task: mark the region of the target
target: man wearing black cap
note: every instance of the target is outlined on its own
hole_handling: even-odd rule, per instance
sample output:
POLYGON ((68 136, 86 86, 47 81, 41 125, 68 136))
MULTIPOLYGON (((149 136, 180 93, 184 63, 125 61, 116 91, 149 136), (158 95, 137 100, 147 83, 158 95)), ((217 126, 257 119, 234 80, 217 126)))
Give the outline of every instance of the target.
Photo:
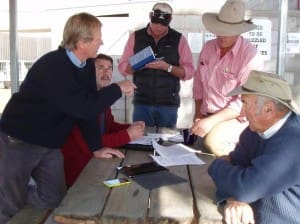
POLYGON ((180 102, 179 92, 180 88, 180 80, 186 80, 191 78, 194 72, 192 56, 191 51, 185 38, 182 34, 169 27, 172 17, 172 9, 170 5, 161 2, 154 5, 150 14, 150 22, 146 27, 136 31, 130 35, 126 45, 118 67, 120 72, 125 76, 133 74, 133 78, 134 82, 137 86, 134 96, 133 102, 134 106, 133 115, 133 121, 143 120, 147 126, 166 127, 175 127, 177 120, 177 113, 180 102), (145 65, 145 68, 134 71, 130 65, 128 58, 148 46, 150 46, 158 59, 145 65))

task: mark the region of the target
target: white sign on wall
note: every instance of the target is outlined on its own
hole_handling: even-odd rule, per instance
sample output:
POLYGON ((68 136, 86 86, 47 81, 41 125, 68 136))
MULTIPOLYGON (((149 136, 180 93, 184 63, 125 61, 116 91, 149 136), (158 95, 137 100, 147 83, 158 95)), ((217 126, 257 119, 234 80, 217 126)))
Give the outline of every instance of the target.
MULTIPOLYGON (((268 19, 253 19, 253 23, 257 25, 257 28, 248 32, 242 34, 243 37, 251 42, 258 50, 262 56, 263 60, 270 60, 271 58, 271 21, 268 19)), ((214 34, 210 33, 205 33, 204 36, 204 42, 215 38, 216 37, 214 34)))
POLYGON ((242 34, 242 36, 248 40, 258 49, 261 54, 263 59, 266 60, 270 60, 271 58, 271 21, 268 19, 253 19, 253 23, 257 25, 257 28, 246 33, 242 34))
POLYGON ((300 53, 300 33, 288 33, 287 40, 286 54, 287 53, 300 53))

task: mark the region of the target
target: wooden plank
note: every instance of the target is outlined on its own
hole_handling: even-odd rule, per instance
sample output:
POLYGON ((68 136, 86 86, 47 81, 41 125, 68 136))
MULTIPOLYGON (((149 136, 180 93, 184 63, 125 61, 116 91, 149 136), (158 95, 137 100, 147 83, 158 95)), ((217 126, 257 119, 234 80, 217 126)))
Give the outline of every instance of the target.
MULTIPOLYGON (((101 223, 104 224, 115 223, 113 224, 124 223, 144 223, 147 214, 149 194, 149 191, 145 189, 141 186, 132 180, 131 184, 127 185, 123 187, 119 187, 113 188, 109 197, 103 213, 101 219, 101 223)), ((148 154, 150 152, 127 150, 123 165, 131 165, 139 163, 147 162, 152 161, 148 154)), ((119 174, 119 177, 126 177, 121 174, 119 174)))
POLYGON ((8 223, 9 224, 39 224, 43 222, 47 215, 49 215, 49 210, 47 209, 40 208, 34 207, 30 205, 25 205, 24 208, 19 211, 8 223))
POLYGON ((117 173, 115 168, 121 164, 122 160, 117 158, 111 159, 100 159, 92 158, 73 185, 68 191, 64 199, 61 203, 59 207, 54 210, 54 220, 58 222, 65 223, 90 223, 94 224, 98 223, 99 217, 102 211, 110 191, 110 189, 103 185, 103 181, 107 179, 115 178, 117 173))
POLYGON ((149 223, 178 223, 176 224, 185 223, 193 223, 194 218, 193 205, 193 200, 192 191, 190 187, 190 183, 187 168, 187 166, 176 166, 172 167, 167 167, 171 172, 187 180, 187 182, 180 183, 172 185, 165 186, 152 190, 150 196, 150 201, 149 220, 148 218, 149 223))
POLYGON ((195 199, 195 207, 198 217, 199 215, 198 223, 205 224, 222 224, 222 214, 218 210, 218 208, 215 202, 215 193, 216 189, 214 184, 207 172, 208 167, 215 157, 209 155, 205 156, 204 154, 199 157, 207 163, 204 165, 196 166, 189 166, 190 174, 190 178, 195 199))

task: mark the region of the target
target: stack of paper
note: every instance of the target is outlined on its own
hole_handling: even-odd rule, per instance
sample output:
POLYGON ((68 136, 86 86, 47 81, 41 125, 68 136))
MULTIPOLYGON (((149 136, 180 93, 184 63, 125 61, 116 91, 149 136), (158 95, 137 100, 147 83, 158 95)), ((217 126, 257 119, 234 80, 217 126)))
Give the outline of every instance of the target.
POLYGON ((140 138, 129 142, 128 144, 135 144, 148 145, 152 145, 152 141, 155 140, 153 141, 158 141, 159 139, 159 138, 151 136, 143 136, 140 138))
POLYGON ((154 141, 152 141, 152 142, 154 149, 154 155, 150 155, 153 159, 157 163, 162 166, 166 166, 185 165, 201 165, 206 163, 197 156, 194 154, 199 152, 189 147, 182 144, 176 144, 169 146, 163 146, 154 141), (158 153, 160 155, 155 155, 158 153))

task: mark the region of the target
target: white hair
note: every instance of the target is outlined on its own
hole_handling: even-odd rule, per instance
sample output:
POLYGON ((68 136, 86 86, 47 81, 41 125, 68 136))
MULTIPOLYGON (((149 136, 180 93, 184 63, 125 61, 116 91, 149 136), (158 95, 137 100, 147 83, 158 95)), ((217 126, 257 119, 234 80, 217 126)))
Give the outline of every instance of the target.
POLYGON ((288 109, 285 105, 278 101, 269 97, 265 96, 257 95, 257 98, 256 103, 257 109, 256 113, 258 114, 262 112, 261 111, 266 102, 272 102, 275 106, 275 108, 279 111, 287 111, 288 109))

